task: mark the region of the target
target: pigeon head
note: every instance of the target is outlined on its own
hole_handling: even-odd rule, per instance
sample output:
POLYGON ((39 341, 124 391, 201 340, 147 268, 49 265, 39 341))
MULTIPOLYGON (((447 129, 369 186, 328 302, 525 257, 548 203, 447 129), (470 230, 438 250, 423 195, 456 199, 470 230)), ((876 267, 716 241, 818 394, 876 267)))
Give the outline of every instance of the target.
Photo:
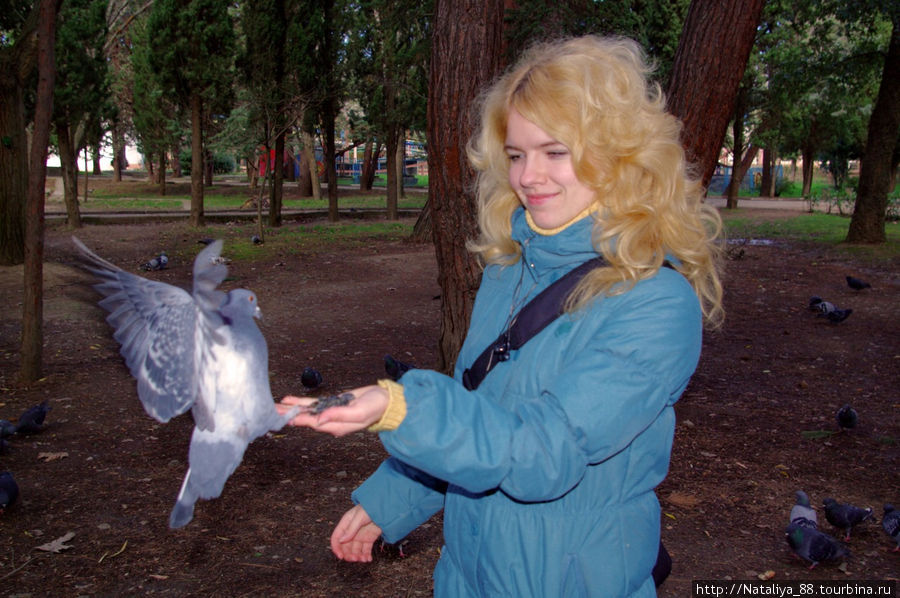
POLYGON ((810 501, 807 493, 801 490, 797 490, 795 494, 796 500, 796 504, 807 507, 810 507, 810 501))
POLYGON ((244 289, 237 289, 229 292, 225 301, 220 310, 223 316, 231 320, 241 317, 251 317, 259 319, 263 316, 259 307, 256 295, 251 291, 244 289))

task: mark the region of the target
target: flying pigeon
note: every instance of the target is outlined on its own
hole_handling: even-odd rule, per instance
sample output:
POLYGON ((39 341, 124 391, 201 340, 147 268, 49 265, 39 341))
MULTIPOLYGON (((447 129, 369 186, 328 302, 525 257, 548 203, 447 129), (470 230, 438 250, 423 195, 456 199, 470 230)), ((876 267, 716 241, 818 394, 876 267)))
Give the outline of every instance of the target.
POLYGON ((810 570, 821 562, 833 561, 850 556, 850 552, 833 537, 818 530, 793 523, 786 528, 785 535, 788 543, 794 553, 805 560, 811 563, 810 570))
POLYGON ((840 429, 843 430, 848 430, 854 428, 858 421, 858 415, 855 409, 854 409, 848 404, 844 404, 836 413, 836 420, 840 429))
POLYGON ((411 369, 415 369, 415 366, 395 359, 390 355, 384 355, 384 365, 386 373, 392 380, 397 381, 404 374, 411 369))
POLYGON ((303 386, 309 389, 314 389, 321 385, 323 381, 323 377, 319 371, 311 367, 306 367, 301 374, 301 382, 303 386))
POLYGON ((799 525, 805 527, 814 529, 818 528, 816 511, 811 507, 809 498, 806 492, 799 490, 795 492, 796 502, 790 512, 790 523, 799 525))
POLYGON ((850 504, 838 503, 834 498, 826 498, 823 502, 825 510, 826 518, 832 525, 845 531, 844 541, 849 543, 850 537, 850 532, 853 527, 872 517, 873 508, 860 508, 850 504))
POLYGON ((19 488, 12 474, 8 471, 0 472, 0 514, 3 514, 7 508, 15 502, 19 493, 19 488))
POLYGON ((884 504, 884 513, 882 521, 882 526, 886 533, 897 543, 893 551, 896 552, 900 552, 900 512, 891 504, 884 504))
POLYGON ((139 269, 146 271, 152 271, 164 269, 168 266, 168 257, 165 251, 162 251, 158 256, 153 258, 146 263, 141 265, 139 269))
POLYGON ((23 434, 36 434, 40 432, 44 429, 44 422, 47 414, 52 408, 45 399, 41 404, 33 406, 24 411, 18 419, 16 423, 16 433, 23 434))
POLYGON ((256 297, 250 290, 238 289, 225 293, 216 289, 226 276, 227 267, 214 262, 222 248, 222 241, 215 241, 200 252, 194 261, 192 293, 162 282, 148 280, 122 270, 94 254, 77 239, 72 239, 86 260, 84 267, 101 280, 95 287, 105 298, 98 304, 111 313, 106 319, 114 329, 114 338, 121 343, 121 353, 138 384, 138 396, 149 415, 164 423, 190 409, 195 423, 189 450, 189 467, 169 520, 170 528, 180 528, 192 520, 195 501, 219 497, 226 481, 238 466, 249 443, 267 432, 279 430, 300 411, 298 407, 282 416, 277 413, 269 384, 267 344, 252 318, 261 316, 256 297))
POLYGON ((847 275, 846 279, 848 286, 853 289, 858 291, 867 288, 871 288, 871 284, 855 277, 847 275))

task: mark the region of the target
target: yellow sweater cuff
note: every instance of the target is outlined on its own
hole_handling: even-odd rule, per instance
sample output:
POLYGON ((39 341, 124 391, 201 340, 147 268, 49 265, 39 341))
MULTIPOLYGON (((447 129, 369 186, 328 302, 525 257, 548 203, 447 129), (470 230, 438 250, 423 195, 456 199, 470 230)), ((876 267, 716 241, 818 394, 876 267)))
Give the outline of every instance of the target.
POLYGON ((392 380, 384 379, 377 382, 379 386, 387 391, 389 398, 389 402, 387 407, 380 420, 367 429, 372 432, 389 431, 398 428, 406 416, 406 402, 402 385, 392 380))

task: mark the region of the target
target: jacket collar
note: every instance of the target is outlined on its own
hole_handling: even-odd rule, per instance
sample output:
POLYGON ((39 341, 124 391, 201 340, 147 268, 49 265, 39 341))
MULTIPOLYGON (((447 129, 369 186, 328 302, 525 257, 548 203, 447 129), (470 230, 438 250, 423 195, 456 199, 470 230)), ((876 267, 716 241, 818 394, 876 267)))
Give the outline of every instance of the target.
POLYGON ((540 277, 548 270, 559 270, 559 276, 581 263, 598 255, 592 244, 592 232, 594 220, 589 211, 582 213, 570 223, 552 231, 538 230, 530 224, 524 208, 518 207, 512 215, 512 238, 520 244, 524 260, 535 277, 540 277))

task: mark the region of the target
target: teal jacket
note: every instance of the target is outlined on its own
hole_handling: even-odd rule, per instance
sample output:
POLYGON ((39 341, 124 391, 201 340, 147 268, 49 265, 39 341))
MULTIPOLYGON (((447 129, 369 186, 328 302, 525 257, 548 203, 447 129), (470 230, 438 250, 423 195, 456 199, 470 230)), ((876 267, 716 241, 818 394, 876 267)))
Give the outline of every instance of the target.
POLYGON ((658 554, 661 511, 654 490, 667 474, 675 425, 674 406, 696 368, 701 348, 702 318, 698 299, 686 279, 668 267, 620 295, 603 298, 581 312, 560 317, 491 371, 475 392, 464 389, 461 374, 507 325, 511 311, 595 253, 590 242, 591 218, 585 218, 549 237, 531 231, 520 208, 513 216, 513 236, 523 246, 523 261, 509 267, 487 266, 474 306, 470 329, 459 356, 454 378, 429 370, 411 370, 401 378, 408 411, 398 429, 379 433, 390 458, 353 493, 353 501, 362 505, 390 543, 397 541, 443 508, 444 547, 434 574, 436 597, 576 597, 656 596, 651 571, 658 554))

